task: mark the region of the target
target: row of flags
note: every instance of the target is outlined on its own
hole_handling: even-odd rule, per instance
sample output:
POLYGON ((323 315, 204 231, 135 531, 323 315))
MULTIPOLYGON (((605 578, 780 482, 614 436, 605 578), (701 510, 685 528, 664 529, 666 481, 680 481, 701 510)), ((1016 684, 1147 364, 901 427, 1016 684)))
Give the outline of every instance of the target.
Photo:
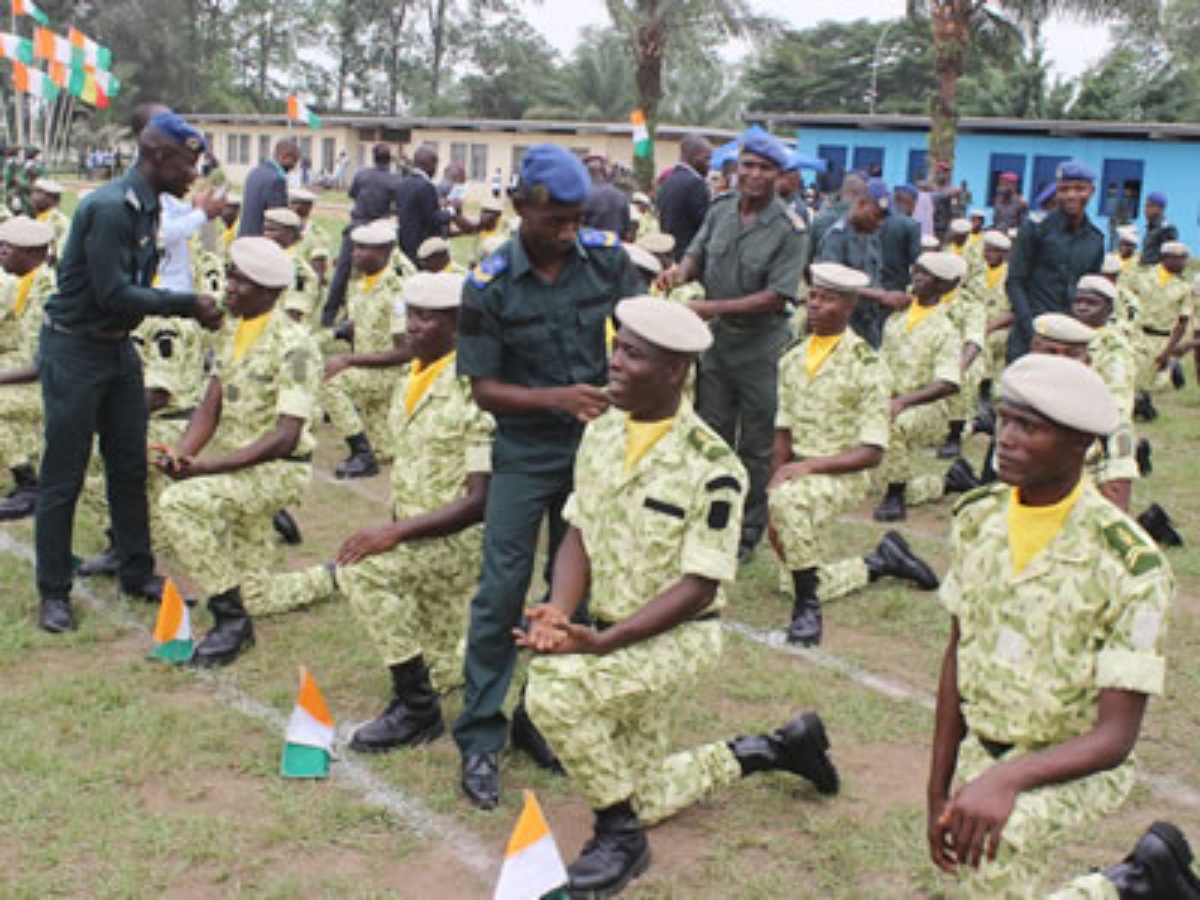
POLYGON ((44 100, 55 100, 63 90, 95 108, 105 108, 120 89, 121 83, 111 72, 112 59, 110 50, 93 40, 77 28, 70 28, 65 38, 46 27, 49 19, 29 0, 11 0, 13 14, 27 16, 39 23, 31 39, 12 33, 0 33, 0 57, 9 60, 13 68, 13 83, 16 90, 44 100), (43 60, 47 63, 44 71, 34 66, 35 60, 43 60))

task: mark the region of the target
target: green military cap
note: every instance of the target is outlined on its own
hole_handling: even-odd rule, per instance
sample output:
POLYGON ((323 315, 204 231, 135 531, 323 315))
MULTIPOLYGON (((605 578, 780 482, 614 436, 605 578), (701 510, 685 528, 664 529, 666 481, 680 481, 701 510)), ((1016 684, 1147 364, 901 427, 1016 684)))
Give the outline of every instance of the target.
POLYGON ((504 205, 502 201, 496 198, 489 197, 480 202, 480 212, 487 212, 499 214, 503 214, 504 210, 504 205))
POLYGON ((1181 256, 1186 257, 1190 254, 1187 246, 1181 242, 1175 241, 1171 241, 1162 245, 1161 252, 1161 256, 1181 256))
POLYGON ((460 305, 462 289, 465 279, 462 275, 450 273, 417 273, 405 279, 402 291, 402 300, 407 307, 418 309, 435 310, 457 309, 460 305))
POLYGON ((249 280, 262 287, 274 289, 289 287, 293 283, 295 276, 293 263, 282 248, 272 240, 261 237, 244 237, 234 240, 230 247, 230 260, 249 280))
POLYGON ((1006 369, 1001 378, 1000 395, 1001 401, 1030 409, 1056 424, 1088 434, 1109 435, 1119 427, 1121 418, 1116 402, 1102 379, 1087 365, 1066 357, 1044 354, 1027 354, 1006 369))
POLYGON ((37 221, 21 214, 11 218, 0 224, 0 242, 16 247, 27 248, 45 247, 52 243, 55 238, 54 228, 46 222, 37 221))
POLYGON ((1002 232, 994 230, 989 230, 984 233, 983 240, 984 246, 1004 250, 1010 250, 1012 243, 1009 237, 1002 232))
POLYGON ((935 235, 929 234, 921 236, 921 245, 922 251, 939 251, 941 244, 935 235))
POLYGON ((450 252, 450 247, 448 243, 444 238, 438 237, 430 237, 420 244, 417 251, 417 256, 418 260, 425 260, 437 254, 450 252))
POLYGON ((285 207, 278 207, 266 210, 264 214, 264 220, 274 224, 299 230, 303 227, 303 222, 297 213, 285 207))
POLYGON ((640 238, 636 241, 637 245, 654 254, 661 255, 673 252, 676 244, 674 236, 669 233, 663 232, 659 232, 640 238))
POLYGON ((689 354, 697 354, 709 348, 713 342, 712 333, 700 317, 685 305, 647 296, 642 296, 624 300, 617 304, 615 314, 622 327, 626 327, 649 342, 668 351, 689 354))
POLYGON ((916 265, 940 280, 949 281, 959 281, 967 274, 967 263, 961 256, 947 252, 925 252, 916 260, 916 265))
POLYGON ((1096 294, 1108 300, 1111 304, 1115 304, 1117 297, 1117 289, 1114 283, 1101 275, 1084 275, 1077 284, 1077 293, 1085 293, 1096 294))
POLYGON ((812 263, 810 270, 814 288, 844 294, 856 294, 861 290, 869 286, 870 280, 866 274, 858 270, 836 263, 812 263))
POLYGON ((288 193, 289 201, 295 202, 308 203, 316 202, 316 194, 304 188, 291 188, 288 193))
POLYGON ((970 221, 965 218, 960 218, 952 221, 949 226, 949 233, 955 235, 967 235, 973 230, 970 221))
POLYGON ((365 246, 384 246, 395 243, 397 239, 396 226, 389 220, 378 220, 369 224, 357 227, 351 233, 352 242, 365 246))
POLYGON ((656 276, 662 272, 661 263, 653 253, 638 245, 625 243, 621 245, 635 267, 652 275, 656 276))
POLYGON ((1122 269, 1122 262, 1120 257, 1115 254, 1107 254, 1102 262, 1101 275, 1117 275, 1121 273, 1122 269))
POLYGON ((1033 330, 1036 335, 1051 341, 1072 346, 1088 346, 1096 336, 1095 330, 1071 316, 1060 313, 1046 313, 1036 317, 1033 322, 1033 330))

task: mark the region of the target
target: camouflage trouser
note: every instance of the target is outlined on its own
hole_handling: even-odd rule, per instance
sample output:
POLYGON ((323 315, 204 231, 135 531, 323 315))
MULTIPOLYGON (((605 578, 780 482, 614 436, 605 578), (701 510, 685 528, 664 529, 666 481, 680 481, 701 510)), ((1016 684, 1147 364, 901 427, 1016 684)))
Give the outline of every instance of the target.
MULTIPOLYGON (((1020 794, 1003 832, 1000 848, 995 862, 984 861, 978 870, 965 869, 959 879, 963 897, 993 900, 1022 900, 1047 896, 1043 883, 1050 859, 1060 843, 1073 837, 1088 825, 1113 814, 1127 799, 1135 783, 1134 762, 1130 759, 1116 768, 1062 784, 1052 785, 1020 794)), ((997 763, 973 736, 968 736, 960 746, 957 776, 961 782, 974 781, 997 763)), ((1076 880, 1066 892, 1054 896, 1065 898, 1089 898, 1116 897, 1115 892, 1104 893, 1094 876, 1076 880)), ((1010 752, 1006 759, 1021 753, 1018 749, 1010 752)))
POLYGON ((984 366, 980 379, 997 379, 1006 366, 1006 359, 1008 336, 1008 328, 990 333, 985 340, 985 346, 984 357, 975 364, 984 366))
POLYGON ((250 573, 276 568, 279 546, 271 523, 274 513, 300 501, 311 477, 311 464, 299 462, 274 461, 231 473, 201 477, 169 485, 162 494, 159 503, 163 536, 174 560, 209 595, 221 593, 242 584, 250 573))
POLYGON ((391 666, 422 656, 430 670, 434 686, 441 694, 461 686, 463 679, 463 656, 468 606, 479 575, 481 547, 479 528, 468 533, 399 545, 391 551, 366 558, 351 566, 337 568, 334 574, 324 565, 289 573, 255 573, 243 584, 243 598, 251 615, 273 615, 343 595, 379 651, 384 665, 391 666))
POLYGON ((1141 330, 1141 338, 1136 347, 1139 354, 1136 386, 1137 390, 1155 391, 1167 388, 1170 383, 1168 370, 1156 368, 1156 360, 1165 348, 1170 338, 1170 335, 1154 335, 1141 330))
POLYGON ((982 352, 962 376, 959 392, 946 400, 949 408, 948 420, 970 422, 975 418, 975 406, 979 393, 980 384, 986 376, 986 360, 982 352))
POLYGON ((714 743, 668 756, 674 733, 676 711, 681 699, 689 697, 700 676, 714 667, 721 653, 721 625, 717 621, 684 624, 646 641, 603 655, 538 655, 530 665, 525 699, 529 714, 558 755, 573 782, 594 809, 601 809, 631 798, 643 821, 650 824, 663 820, 716 789, 740 779, 740 766, 726 742, 714 743))
POLYGON ((909 504, 928 502, 943 495, 941 476, 916 475, 916 457, 920 450, 939 446, 947 433, 949 409, 945 402, 939 402, 906 409, 891 422, 889 444, 882 466, 882 483, 907 483, 906 499, 909 504))
POLYGON ((0 473, 17 466, 33 463, 40 455, 42 428, 42 403, 40 387, 36 383, 27 385, 5 386, 0 389, 0 473))
POLYGON ((365 432, 379 456, 389 449, 388 430, 388 412, 394 388, 398 381, 397 370, 352 368, 344 371, 331 380, 322 381, 318 394, 318 402, 328 415, 331 425, 338 437, 345 439, 365 432))

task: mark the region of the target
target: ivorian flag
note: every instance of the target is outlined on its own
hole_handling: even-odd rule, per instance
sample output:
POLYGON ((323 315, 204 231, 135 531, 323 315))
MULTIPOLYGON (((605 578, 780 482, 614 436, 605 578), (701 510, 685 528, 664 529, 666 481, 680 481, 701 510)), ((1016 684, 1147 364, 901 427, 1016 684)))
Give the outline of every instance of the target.
POLYGON ((153 636, 155 643, 152 657, 176 664, 184 663, 190 660, 193 654, 194 646, 189 612, 182 596, 172 580, 168 579, 164 583, 158 617, 153 636))
POLYGON ((59 95, 60 91, 47 74, 37 69, 14 60, 13 64, 14 87, 16 91, 47 100, 53 100, 59 95))
POLYGON ((281 763, 281 774, 288 778, 325 778, 329 773, 334 732, 334 723, 314 680, 306 668, 302 667, 300 671, 300 689, 294 710, 287 727, 286 740, 281 763))
POLYGON ((312 130, 318 130, 321 126, 321 119, 308 108, 306 104, 296 95, 289 95, 288 100, 288 116, 290 120, 307 124, 312 130))
POLYGON ((650 157, 653 153, 653 144, 647 128, 644 112, 639 108, 632 113, 630 119, 633 129, 633 142, 634 156, 639 158, 650 157))
POLYGON ((71 65, 73 58, 73 48, 69 41, 46 28, 36 28, 34 34, 34 55, 38 58, 66 65, 71 65))
POLYGON ((49 25, 49 18, 35 5, 29 0, 11 0, 11 7, 14 15, 23 15, 33 17, 40 25, 49 25))
POLYGON ((26 64, 30 64, 34 62, 33 41, 8 33, 0 33, 0 56, 26 64))
POLYGON ((542 898, 566 898, 567 873, 559 851, 534 793, 526 789, 524 793, 524 806, 510 839, 492 900, 538 900, 542 898))
POLYGON ((109 70, 111 66, 111 53, 109 49, 100 45, 72 26, 68 33, 68 41, 74 49, 74 63, 94 69, 109 70))

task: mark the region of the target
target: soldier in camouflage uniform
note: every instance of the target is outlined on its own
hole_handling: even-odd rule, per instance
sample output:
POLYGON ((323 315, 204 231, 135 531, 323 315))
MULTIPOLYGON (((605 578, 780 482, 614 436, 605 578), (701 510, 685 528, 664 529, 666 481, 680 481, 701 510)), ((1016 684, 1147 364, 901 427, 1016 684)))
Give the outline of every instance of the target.
POLYGON ((289 193, 289 208, 301 219, 301 235, 296 255, 310 265, 317 276, 319 287, 317 292, 323 295, 327 284, 328 267, 331 257, 331 248, 325 235, 316 225, 312 218, 316 195, 305 188, 290 188, 289 193))
POLYGON ((254 642, 253 627, 244 607, 240 587, 249 572, 271 568, 275 547, 270 521, 274 512, 299 501, 310 479, 313 438, 311 432, 320 367, 320 352, 306 330, 274 308, 282 291, 293 282, 294 268, 282 249, 268 238, 238 238, 232 246, 226 305, 239 322, 236 332, 221 350, 204 398, 175 450, 163 452, 154 461, 177 481, 163 492, 160 502, 163 532, 175 560, 209 596, 208 605, 216 624, 196 648, 194 662, 201 666, 227 665, 254 642), (206 447, 213 451, 202 460, 196 457, 206 447))
POLYGON ((912 300, 906 313, 893 315, 887 320, 881 354, 893 378, 891 409, 891 432, 882 474, 887 486, 886 495, 873 514, 877 522, 903 521, 907 517, 906 505, 928 502, 943 496, 947 488, 942 477, 915 474, 915 456, 920 449, 934 446, 945 433, 950 409, 945 401, 958 391, 961 380, 960 334, 942 301, 945 296, 955 290, 967 272, 963 260, 949 253, 924 253, 914 268, 912 300))
POLYGON ((354 268, 359 277, 351 282, 346 308, 348 319, 335 328, 335 336, 351 342, 352 352, 328 355, 319 398, 335 433, 347 442, 351 455, 335 469, 336 477, 345 479, 371 477, 380 471, 374 445, 386 446, 387 416, 397 376, 393 369, 412 358, 404 345, 405 322, 402 299, 402 279, 388 263, 395 253, 396 231, 389 224, 378 222, 352 230, 354 268))
POLYGON ((683 382, 696 355, 712 343, 711 331, 686 307, 645 297, 619 303, 616 314, 621 325, 609 364, 609 394, 616 408, 593 422, 585 433, 576 462, 576 485, 564 512, 570 526, 556 560, 550 602, 528 611, 529 632, 517 631, 517 643, 537 653, 530 667, 526 701, 530 715, 558 754, 574 785, 595 811, 595 834, 568 870, 572 896, 611 896, 648 868, 650 853, 642 823, 657 823, 717 789, 755 771, 788 771, 812 781, 822 793, 836 793, 839 784, 823 725, 815 713, 804 714, 771 734, 714 743, 672 754, 673 728, 681 702, 718 660, 721 649, 721 584, 735 578, 746 473, 735 455, 682 398, 683 382), (571 622, 587 595, 592 625, 571 622))
POLYGON ((300 217, 290 209, 278 208, 267 210, 264 214, 264 236, 276 242, 287 254, 292 261, 295 271, 294 282, 280 300, 280 308, 294 320, 311 330, 319 324, 320 286, 319 278, 302 253, 301 242, 302 223, 300 217))
POLYGON ((462 276, 424 274, 405 281, 404 297, 408 312, 408 337, 415 356, 413 367, 392 405, 393 451, 405 463, 392 468, 393 522, 361 530, 344 542, 333 566, 320 565, 298 572, 250 577, 245 587, 245 604, 252 615, 276 614, 343 594, 369 634, 391 672, 395 698, 380 716, 356 730, 351 742, 352 749, 377 752, 428 742, 444 731, 438 696, 462 685, 462 648, 468 604, 481 564, 481 528, 490 469, 492 421, 472 400, 469 380, 454 373, 455 333, 463 280, 462 276))
MULTIPOLYGON (((1148 697, 1163 692, 1165 665, 1162 651, 1174 583, 1168 563, 1146 534, 1083 479, 1084 457, 1096 436, 1112 433, 1121 418, 1101 378, 1075 361, 1032 353, 1012 365, 1002 378, 997 468, 1003 482, 966 495, 957 507, 952 538, 952 564, 940 594, 952 620, 939 691, 928 794, 927 831, 933 863, 957 877, 966 896, 995 899, 1044 896, 1044 871, 1059 844, 1116 812, 1136 783, 1132 755, 1148 697)), ((1180 867, 1127 864, 1076 881, 1061 897, 1086 898, 1197 896, 1170 892, 1162 880, 1190 878, 1180 867)))
MULTIPOLYGON (((46 262, 55 236, 50 225, 20 216, 6 220, 0 227, 0 260, 5 276, 0 286, 0 370, 26 370, 33 366, 43 317, 43 303, 56 289, 55 270, 46 262)), ((0 471, 9 470, 13 478, 13 489, 0 503, 0 521, 19 519, 33 514, 37 495, 35 461, 40 454, 42 422, 42 402, 37 383, 13 383, 0 388, 0 471)))
POLYGON ((30 198, 30 203, 34 218, 51 226, 55 234, 49 256, 51 264, 56 263, 61 256, 70 228, 70 218, 60 208, 63 186, 56 182, 48 179, 39 179, 34 183, 30 198))
POLYGON ((950 422, 946 441, 938 451, 938 458, 956 459, 962 456, 962 440, 968 419, 972 417, 985 371, 984 354, 988 321, 985 297, 968 287, 985 279, 985 263, 983 257, 983 235, 976 244, 967 245, 977 247, 978 266, 969 263, 967 272, 958 289, 945 296, 942 301, 959 334, 960 362, 960 389, 946 403, 950 422))
POLYGON ((1170 242, 1163 245, 1161 261, 1157 266, 1143 268, 1132 286, 1140 298, 1141 306, 1136 322, 1141 331, 1142 355, 1138 376, 1138 387, 1148 404, 1150 392, 1167 385, 1169 367, 1179 364, 1171 359, 1176 346, 1186 337, 1189 323, 1193 318, 1194 302, 1189 284, 1183 276, 1188 257, 1188 250, 1182 243, 1170 242))
POLYGON ((820 601, 842 596, 888 574, 912 579, 928 590, 938 586, 935 574, 910 552, 900 535, 891 532, 869 556, 831 562, 822 538, 833 520, 865 499, 870 485, 870 471, 882 461, 889 437, 888 415, 892 378, 876 352, 848 326, 856 306, 858 291, 870 284, 865 274, 834 263, 815 263, 811 268, 813 283, 808 299, 810 336, 783 356, 769 498, 772 543, 790 574, 796 596, 787 640, 806 646, 820 644, 822 629, 820 601))

